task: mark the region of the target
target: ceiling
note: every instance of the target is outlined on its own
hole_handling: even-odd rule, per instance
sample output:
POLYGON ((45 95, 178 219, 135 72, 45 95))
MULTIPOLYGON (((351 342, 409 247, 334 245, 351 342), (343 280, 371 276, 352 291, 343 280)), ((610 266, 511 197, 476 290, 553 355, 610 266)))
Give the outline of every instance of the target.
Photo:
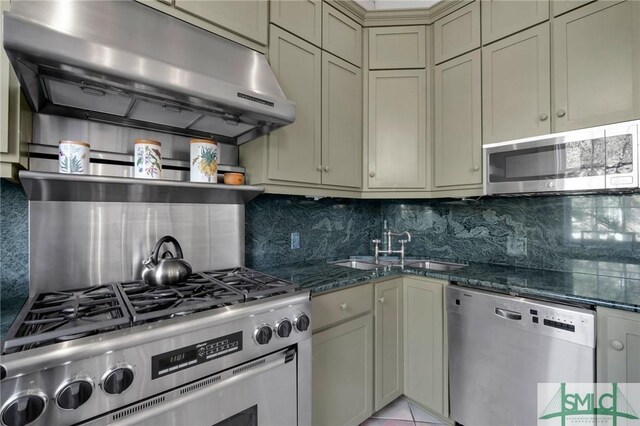
POLYGON ((441 0, 357 0, 355 1, 368 11, 381 10, 405 9, 424 8, 428 8, 439 2, 441 0))

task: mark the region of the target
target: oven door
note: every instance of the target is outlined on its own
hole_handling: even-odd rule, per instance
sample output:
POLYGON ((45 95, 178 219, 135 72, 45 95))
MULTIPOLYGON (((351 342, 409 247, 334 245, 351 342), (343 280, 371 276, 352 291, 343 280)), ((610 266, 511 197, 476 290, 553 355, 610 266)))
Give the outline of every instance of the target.
POLYGON ((484 146, 485 194, 533 193, 544 192, 600 190, 611 188, 633 188, 638 186, 638 121, 623 124, 569 132, 553 135, 540 139, 528 139, 506 143, 493 144, 484 146))
POLYGON ((290 348, 215 374, 137 403, 83 424, 108 424, 146 426, 178 425, 227 426, 290 426, 297 425, 297 354, 295 348, 290 348))

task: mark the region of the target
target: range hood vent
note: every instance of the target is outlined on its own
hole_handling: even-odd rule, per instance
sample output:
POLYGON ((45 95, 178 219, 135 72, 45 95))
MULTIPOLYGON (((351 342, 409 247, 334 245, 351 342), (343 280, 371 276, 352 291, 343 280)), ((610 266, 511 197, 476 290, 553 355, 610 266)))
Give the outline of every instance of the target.
POLYGON ((37 112, 55 114, 183 135, 212 138, 222 143, 242 144, 293 122, 295 118, 295 105, 285 97, 264 55, 134 1, 49 1, 13 0, 10 11, 4 13, 4 46, 32 109, 37 112))

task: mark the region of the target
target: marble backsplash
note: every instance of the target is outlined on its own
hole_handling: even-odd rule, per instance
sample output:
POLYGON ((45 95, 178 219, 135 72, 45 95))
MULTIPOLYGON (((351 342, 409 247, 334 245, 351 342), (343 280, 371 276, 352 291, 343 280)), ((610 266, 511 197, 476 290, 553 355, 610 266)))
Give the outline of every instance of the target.
POLYGON ((2 179, 0 185, 0 298, 23 297, 28 296, 28 201, 21 186, 2 179))
MULTIPOLYGON (((385 220, 392 230, 411 232, 412 236, 407 252, 409 256, 472 261, 571 271, 576 267, 575 259, 640 263, 640 194, 626 195, 550 196, 533 197, 487 198, 476 200, 356 200, 326 198, 318 200, 295 196, 261 195, 246 206, 246 266, 257 268, 301 261, 373 254, 371 239, 381 237, 385 220), (291 249, 291 233, 299 233, 299 248, 291 249)), ((3 179, 0 183, 0 298, 26 296, 28 292, 28 204, 22 188, 3 179)))
POLYGON ((370 252, 369 241, 379 234, 381 227, 381 202, 376 200, 371 201, 343 199, 325 198, 316 201, 312 198, 271 195, 262 195, 247 204, 245 233, 246 251, 246 265, 253 268, 333 257, 339 257, 370 252), (299 248, 292 249, 292 233, 299 233, 299 248))
POLYGON ((575 267, 575 259, 620 262, 640 262, 640 194, 628 195, 606 195, 485 198, 478 200, 393 200, 373 201, 330 199, 313 200, 297 197, 262 195, 247 205, 246 260, 248 266, 257 267, 296 262, 300 260, 373 254, 371 239, 382 237, 384 220, 395 231, 410 231, 413 239, 406 249, 409 256, 482 262, 570 271, 575 267), (300 232, 301 249, 291 249, 290 237, 291 232, 300 232))

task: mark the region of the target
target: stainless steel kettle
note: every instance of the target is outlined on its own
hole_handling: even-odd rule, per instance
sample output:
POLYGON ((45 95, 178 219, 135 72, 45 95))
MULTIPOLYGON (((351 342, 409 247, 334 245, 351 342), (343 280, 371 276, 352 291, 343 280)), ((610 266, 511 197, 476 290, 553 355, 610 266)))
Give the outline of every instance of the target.
POLYGON ((143 260, 144 268, 142 272, 142 279, 148 284, 153 286, 166 285, 174 285, 185 281, 192 271, 190 264, 183 260, 183 252, 177 240, 171 236, 164 236, 157 241, 154 248, 149 257, 143 260), (169 251, 164 252, 159 260, 158 258, 161 247, 165 243, 172 243, 176 252, 176 257, 169 251))

